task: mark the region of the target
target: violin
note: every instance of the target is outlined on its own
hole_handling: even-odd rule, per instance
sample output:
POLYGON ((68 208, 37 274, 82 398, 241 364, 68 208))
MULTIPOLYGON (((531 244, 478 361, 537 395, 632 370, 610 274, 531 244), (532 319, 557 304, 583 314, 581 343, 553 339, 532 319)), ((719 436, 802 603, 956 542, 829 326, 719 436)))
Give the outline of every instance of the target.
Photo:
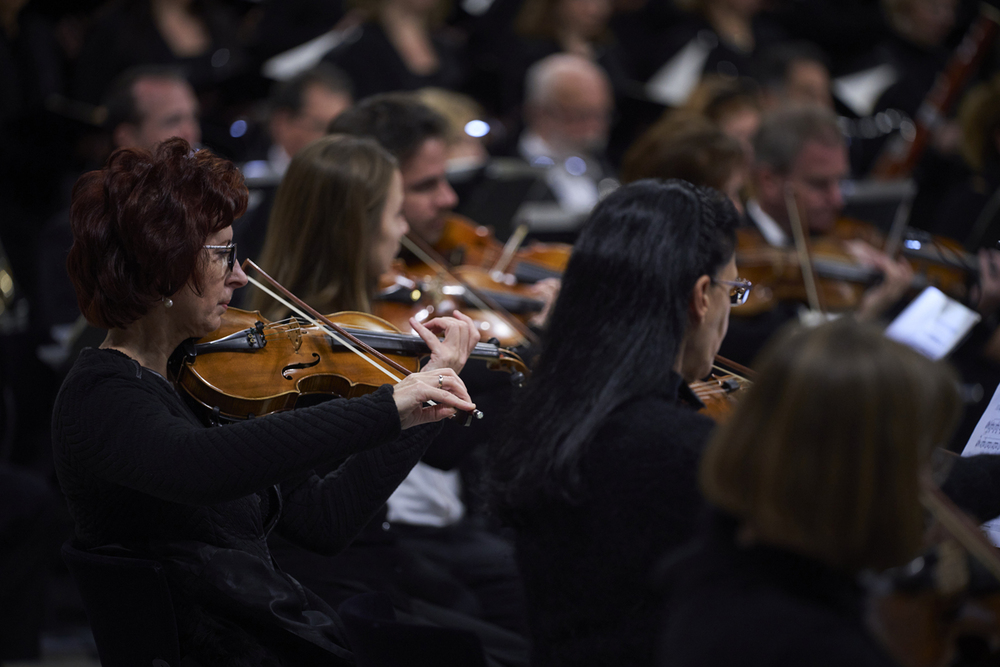
MULTIPOLYGON (((854 219, 840 218, 829 234, 809 240, 810 263, 815 277, 815 292, 822 311, 835 312, 854 310, 866 290, 882 279, 878 270, 858 264, 846 249, 845 241, 861 240, 876 248, 885 246, 885 237, 870 224, 854 219)), ((801 269, 801 258, 794 249, 772 247, 756 229, 742 228, 737 230, 736 260, 740 275, 752 283, 753 287, 745 304, 733 307, 733 315, 750 316, 771 310, 781 301, 810 302, 807 280, 801 269)), ((953 240, 915 232, 913 237, 905 239, 900 248, 901 254, 910 262, 915 274, 910 288, 916 291, 932 285, 960 301, 968 297, 970 287, 978 277, 978 268, 974 257, 968 254, 953 240)))
MULTIPOLYGON (((294 408, 297 401, 302 395, 321 394, 349 398, 369 393, 391 380, 387 375, 347 349, 344 343, 323 328, 312 324, 302 324, 294 318, 271 324, 258 313, 231 308, 226 313, 219 329, 194 343, 186 353, 186 358, 178 371, 176 381, 196 402, 214 414, 231 420, 244 419, 294 408)), ((342 312, 327 317, 410 372, 419 371, 419 359, 429 353, 426 343, 417 336, 401 334, 394 326, 378 317, 358 312, 342 312)), ((488 368, 512 372, 512 381, 520 385, 528 373, 527 367, 516 355, 496 345, 479 342, 471 357, 486 360, 488 368)))
POLYGON ((720 423, 724 422, 752 384, 754 373, 751 369, 717 355, 710 374, 707 378, 690 383, 689 387, 705 406, 699 411, 720 423))
POLYGON ((973 647, 978 654, 956 664, 995 664, 1000 643, 1000 562, 995 549, 985 538, 979 528, 928 479, 921 481, 921 500, 945 535, 945 539, 908 564, 868 578, 868 586, 871 591, 868 625, 897 661, 906 667, 936 667, 955 663, 954 658, 973 647), (983 663, 982 658, 992 653, 991 660, 983 663))
POLYGON ((559 278, 565 270, 573 248, 567 244, 533 243, 526 247, 520 247, 528 229, 525 225, 516 230, 507 244, 502 244, 488 227, 476 224, 470 220, 454 213, 447 218, 441 239, 434 245, 434 249, 452 267, 471 266, 486 270, 490 274, 509 274, 518 283, 532 284, 546 278, 559 278))
MULTIPOLYGON (((459 297, 475 309, 469 316, 480 322, 481 330, 488 335, 497 335, 487 331, 498 319, 516 334, 506 342, 510 345, 538 345, 538 336, 526 325, 532 316, 544 307, 544 303, 527 293, 530 288, 510 283, 496 275, 486 276, 481 270, 470 267, 451 269, 445 266, 445 260, 439 256, 435 250, 419 238, 407 235, 401 239, 403 246, 415 259, 405 270, 413 279, 414 284, 434 286, 427 295, 440 301, 441 296, 459 297), (520 313, 515 316, 502 305, 502 300, 520 313), (490 326, 483 327, 483 321, 490 326)), ((411 290, 411 298, 417 300, 419 292, 411 290)), ((423 308, 416 316, 425 315, 423 308)))
POLYGON ((527 337, 505 312, 523 321, 541 310, 544 305, 542 301, 526 293, 523 288, 500 292, 495 288, 494 281, 481 270, 470 267, 463 267, 455 273, 463 281, 454 283, 438 276, 430 278, 416 274, 406 269, 405 265, 399 264, 388 273, 380 277, 378 289, 372 304, 373 312, 406 333, 410 331, 409 320, 411 316, 422 322, 436 316, 450 316, 457 308, 474 320, 485 339, 496 339, 503 347, 514 347, 525 344, 527 337), (484 295, 499 306, 503 310, 481 309, 475 298, 476 294, 484 295))
MULTIPOLYGON (((419 368, 419 358, 429 353, 426 343, 417 336, 402 334, 388 322, 364 313, 346 312, 327 317, 309 312, 306 325, 295 318, 273 323, 267 321, 259 313, 230 308, 218 330, 189 346, 175 373, 175 382, 192 397, 193 401, 212 413, 215 419, 239 420, 293 408, 301 395, 324 394, 348 398, 369 393, 384 384, 397 382, 419 368)), ((529 372, 526 365, 514 354, 494 344, 479 343, 472 356, 486 360, 489 368, 510 372, 514 383, 521 383, 529 372)))

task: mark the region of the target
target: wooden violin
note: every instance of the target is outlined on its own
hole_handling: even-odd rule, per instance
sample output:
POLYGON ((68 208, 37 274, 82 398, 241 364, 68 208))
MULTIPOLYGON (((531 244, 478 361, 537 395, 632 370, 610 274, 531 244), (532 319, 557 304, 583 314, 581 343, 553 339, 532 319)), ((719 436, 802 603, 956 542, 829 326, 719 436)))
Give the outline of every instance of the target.
MULTIPOLYGON (((321 327, 311 324, 302 324, 294 318, 271 324, 258 313, 233 308, 228 310, 219 329, 193 344, 177 374, 177 382, 197 403, 227 419, 242 419, 294 408, 299 397, 309 394, 322 394, 348 398, 365 394, 392 380, 385 374, 347 349, 344 344, 321 327)), ((417 336, 401 334, 393 325, 375 316, 357 312, 343 312, 326 317, 411 372, 419 370, 419 359, 429 353, 426 343, 417 336)), ((529 372, 523 362, 507 350, 488 343, 479 343, 471 356, 485 360, 491 369, 508 371, 519 384, 529 372)))
MULTIPOLYGON (((271 280, 248 259, 244 264, 256 269, 295 302, 289 303, 252 278, 251 282, 266 290, 295 312, 301 312, 306 324, 295 318, 275 323, 268 322, 258 313, 229 308, 219 329, 189 347, 175 373, 175 380, 195 401, 219 418, 238 420, 293 408, 300 397, 309 393, 351 397, 369 393, 384 384, 397 382, 419 368, 419 359, 430 351, 420 337, 402 334, 388 322, 364 313, 349 312, 327 317, 317 313, 271 280)), ((511 372, 513 381, 520 383, 528 373, 526 365, 514 354, 495 345, 479 343, 472 356, 486 359, 490 368, 511 372)))
POLYGON ((706 378, 689 384, 690 388, 704 405, 700 411, 718 422, 724 422, 752 384, 753 370, 717 355, 713 364, 711 374, 706 378))
POLYGON ((945 539, 908 564, 870 578, 869 626, 896 660, 905 667, 937 667, 954 663, 955 656, 974 647, 978 655, 956 664, 996 664, 1000 642, 1000 558, 977 526, 926 478, 922 483, 921 500, 945 535, 945 539))
POLYGON ((505 291, 497 290, 495 282, 480 270, 472 267, 463 267, 452 274, 462 280, 453 282, 438 276, 431 278, 413 273, 401 265, 381 277, 372 306, 373 312, 406 333, 410 330, 409 320, 411 316, 422 322, 436 316, 450 316, 457 308, 474 320, 485 339, 496 339, 503 347, 515 347, 529 342, 522 329, 512 321, 512 317, 522 322, 542 310, 544 303, 521 288, 511 286, 505 291), (500 307, 501 311, 480 308, 481 303, 475 300, 476 294, 484 295, 500 307))
POLYGON ((559 278, 564 272, 573 247, 565 244, 532 243, 525 247, 519 247, 527 232, 527 227, 517 229, 507 244, 502 244, 488 227, 476 224, 467 218, 453 214, 447 218, 441 239, 434 245, 434 249, 451 267, 470 266, 486 270, 490 274, 509 274, 519 283, 531 284, 546 278, 559 278))
MULTIPOLYGON (((424 295, 440 302, 445 296, 456 302, 460 300, 472 305, 474 311, 467 314, 478 322, 483 334, 497 338, 509 346, 538 344, 538 337, 527 324, 531 317, 543 307, 543 303, 529 294, 528 287, 509 284, 497 276, 486 276, 482 270, 469 267, 450 269, 434 249, 417 237, 408 235, 401 240, 404 247, 415 260, 404 269, 414 285, 433 287, 424 295), (501 302, 505 302, 520 312, 516 315, 511 313, 501 302), (508 338, 500 338, 507 328, 514 334, 508 338), (506 325, 495 331, 496 322, 506 325)), ((427 315, 422 306, 418 317, 427 315)), ((419 294, 411 290, 411 298, 416 298, 419 294)), ((387 312, 376 307, 376 312, 382 314, 387 312)), ((441 314, 440 309, 435 305, 436 314, 441 314)))
MULTIPOLYGON (((853 310, 859 303, 865 290, 881 281, 881 274, 878 270, 859 264, 847 250, 846 241, 860 240, 875 248, 884 248, 886 241, 884 236, 870 224, 855 219, 841 218, 828 235, 808 239, 810 262, 814 277, 816 297, 822 311, 835 312, 853 310)), ((733 315, 750 316, 771 310, 781 301, 794 301, 811 304, 807 276, 803 271, 801 254, 796 249, 772 247, 756 229, 742 228, 737 230, 736 260, 740 276, 751 281, 753 287, 745 304, 733 308, 733 315)), ((956 241, 926 234, 916 234, 900 243, 899 253, 907 259, 914 271, 911 289, 916 291, 932 285, 958 300, 967 299, 971 285, 978 279, 978 269, 974 258, 966 253, 956 241)))

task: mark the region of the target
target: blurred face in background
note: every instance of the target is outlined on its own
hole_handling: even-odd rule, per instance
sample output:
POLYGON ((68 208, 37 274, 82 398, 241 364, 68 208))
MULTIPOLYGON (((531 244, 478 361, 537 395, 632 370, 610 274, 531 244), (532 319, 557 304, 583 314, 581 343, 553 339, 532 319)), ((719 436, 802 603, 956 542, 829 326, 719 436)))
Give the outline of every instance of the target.
POLYGON ((415 234, 428 243, 432 245, 439 241, 444 230, 446 217, 458 203, 457 195, 447 180, 448 146, 443 138, 429 138, 421 146, 414 155, 401 166, 402 181, 404 190, 403 213, 406 221, 415 234))
POLYGON ((799 60, 791 64, 786 75, 785 95, 787 102, 795 104, 810 104, 832 109, 833 101, 830 92, 830 77, 827 68, 821 63, 809 60, 799 60))
POLYGON ((190 85, 178 79, 148 77, 137 80, 133 86, 132 92, 140 120, 139 124, 121 123, 114 131, 114 140, 117 147, 130 147, 150 149, 161 142, 175 136, 184 139, 193 146, 198 146, 201 138, 198 102, 190 85))
POLYGON ((597 72, 563 71, 555 77, 547 100, 535 105, 531 113, 531 128, 557 152, 569 154, 602 151, 607 141, 613 105, 610 86, 606 78, 597 72))
POLYGON ((302 108, 297 114, 287 109, 276 110, 271 118, 270 130, 273 141, 282 148, 289 157, 294 157, 302 148, 325 135, 328 124, 338 115, 352 104, 351 96, 339 91, 334 91, 321 84, 314 84, 307 87, 303 93, 302 108))

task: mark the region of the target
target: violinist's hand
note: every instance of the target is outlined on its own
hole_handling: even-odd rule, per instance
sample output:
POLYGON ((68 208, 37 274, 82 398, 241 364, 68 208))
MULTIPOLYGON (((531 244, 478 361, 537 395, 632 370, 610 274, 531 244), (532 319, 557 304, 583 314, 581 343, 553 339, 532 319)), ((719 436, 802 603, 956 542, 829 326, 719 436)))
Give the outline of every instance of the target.
POLYGON ((433 422, 450 417, 458 411, 471 411, 475 408, 464 384, 455 371, 449 368, 443 368, 435 370, 413 373, 394 386, 393 397, 399 414, 402 429, 433 422), (437 404, 433 406, 425 405, 429 400, 437 404))
POLYGON ((561 286, 561 280, 557 278, 546 278, 534 284, 529 291, 532 297, 539 299, 543 302, 543 307, 541 311, 531 318, 529 324, 540 328, 545 326, 553 305, 558 297, 561 286))
POLYGON ((431 353, 429 362, 423 367, 425 371, 449 368, 457 373, 462 370, 469 356, 480 341, 480 333, 475 323, 467 316, 456 309, 451 317, 434 318, 423 325, 414 318, 410 318, 410 325, 421 337, 426 342, 431 353), (438 334, 443 335, 444 341, 438 338, 438 334))
POLYGON ((979 271, 979 282, 972 294, 972 300, 978 312, 987 318, 1000 307, 1000 251, 993 249, 984 249, 979 251, 978 257, 979 271))
POLYGON ((845 245, 848 251, 859 263, 879 270, 883 276, 882 282, 866 290, 855 313, 855 317, 861 321, 871 321, 876 319, 897 302, 912 285, 913 277, 912 267, 905 259, 895 260, 863 241, 846 241, 845 245))

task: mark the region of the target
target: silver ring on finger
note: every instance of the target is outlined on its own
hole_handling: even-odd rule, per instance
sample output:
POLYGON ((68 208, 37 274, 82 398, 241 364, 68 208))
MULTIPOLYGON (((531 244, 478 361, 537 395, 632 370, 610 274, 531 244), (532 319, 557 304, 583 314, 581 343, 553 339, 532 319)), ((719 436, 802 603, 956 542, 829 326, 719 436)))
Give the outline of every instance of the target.
POLYGON ((444 376, 439 374, 438 379, 438 387, 439 389, 443 389, 444 376))

